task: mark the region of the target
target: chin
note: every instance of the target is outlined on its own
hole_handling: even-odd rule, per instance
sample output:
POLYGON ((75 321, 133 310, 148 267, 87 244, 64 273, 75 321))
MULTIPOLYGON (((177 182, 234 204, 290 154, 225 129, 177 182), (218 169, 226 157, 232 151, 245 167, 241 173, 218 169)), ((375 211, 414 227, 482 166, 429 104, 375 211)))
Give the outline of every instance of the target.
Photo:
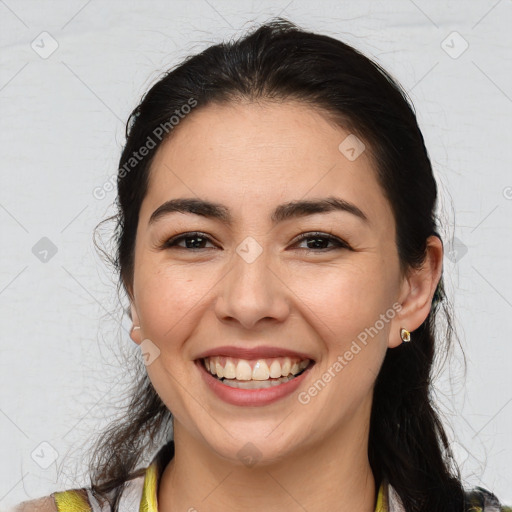
POLYGON ((203 441, 216 456, 231 464, 251 468, 256 465, 260 467, 274 465, 298 452, 304 445, 303 441, 293 440, 289 429, 285 432, 277 432, 279 429, 278 422, 274 421, 271 424, 260 422, 238 422, 235 430, 232 424, 225 427, 232 435, 230 435, 220 427, 215 431, 221 435, 213 437, 211 429, 203 434, 203 441))

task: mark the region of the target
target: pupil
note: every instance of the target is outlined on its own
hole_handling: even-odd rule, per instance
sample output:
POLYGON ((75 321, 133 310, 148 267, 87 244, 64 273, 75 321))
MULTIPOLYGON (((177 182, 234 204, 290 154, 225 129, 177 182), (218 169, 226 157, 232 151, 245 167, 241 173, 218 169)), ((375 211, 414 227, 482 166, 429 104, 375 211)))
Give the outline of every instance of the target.
POLYGON ((309 241, 307 242, 308 244, 308 248, 326 248, 318 246, 327 243, 328 243, 328 241, 324 239, 320 238, 311 238, 310 241, 313 241, 314 247, 311 247, 311 245, 309 241))
POLYGON ((190 237, 186 240, 186 244, 187 248, 202 248, 197 245, 203 242, 204 242, 204 238, 199 236, 194 236, 196 237, 190 237), (191 241, 195 241, 197 243, 191 243, 191 241))

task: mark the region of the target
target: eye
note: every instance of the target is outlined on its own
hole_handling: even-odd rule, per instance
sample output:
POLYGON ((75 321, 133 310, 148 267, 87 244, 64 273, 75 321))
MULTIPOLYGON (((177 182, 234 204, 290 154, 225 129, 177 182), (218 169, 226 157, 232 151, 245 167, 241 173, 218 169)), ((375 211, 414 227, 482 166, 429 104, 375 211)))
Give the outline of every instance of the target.
POLYGON ((307 240, 308 247, 303 247, 300 249, 305 249, 309 251, 319 252, 320 251, 329 251, 335 249, 351 249, 347 243, 335 236, 320 232, 313 232, 309 233, 302 233, 296 240, 296 244, 307 240), (328 243, 334 244, 334 247, 327 247, 328 243))
MULTIPOLYGON (((316 252, 328 251, 336 249, 351 249, 349 245, 344 241, 332 235, 320 232, 302 233, 295 241, 294 245, 300 244, 301 242, 306 241, 308 247, 300 247, 300 249, 316 252), (327 246, 331 243, 331 247, 327 246)), ((170 248, 174 247, 182 249, 188 249, 195 250, 208 249, 205 244, 210 243, 214 245, 210 238, 206 234, 199 232, 182 233, 167 240, 162 244, 162 248, 170 248)))
POLYGON ((163 247, 164 248, 176 247, 184 249, 189 249, 196 250, 208 248, 209 247, 203 247, 205 243, 211 242, 211 240, 208 236, 203 233, 199 232, 191 232, 189 233, 185 233, 171 238, 164 242, 163 247), (180 245, 181 242, 185 242, 185 245, 180 245))

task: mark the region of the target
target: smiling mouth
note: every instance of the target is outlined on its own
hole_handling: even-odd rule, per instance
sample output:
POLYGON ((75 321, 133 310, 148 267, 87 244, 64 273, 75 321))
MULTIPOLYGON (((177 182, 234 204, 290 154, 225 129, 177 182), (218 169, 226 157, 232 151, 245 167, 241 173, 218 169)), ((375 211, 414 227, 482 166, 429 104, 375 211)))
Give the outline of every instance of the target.
POLYGON ((225 385, 233 388, 244 389, 261 389, 276 386, 290 381, 303 373, 307 369, 314 364, 313 360, 284 357, 265 359, 250 360, 220 356, 205 357, 201 361, 206 371, 225 385))

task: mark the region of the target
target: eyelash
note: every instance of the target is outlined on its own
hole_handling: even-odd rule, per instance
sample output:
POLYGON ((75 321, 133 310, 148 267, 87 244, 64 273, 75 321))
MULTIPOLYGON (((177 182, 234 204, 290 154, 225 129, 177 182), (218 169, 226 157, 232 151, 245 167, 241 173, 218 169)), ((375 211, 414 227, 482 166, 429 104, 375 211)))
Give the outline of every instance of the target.
MULTIPOLYGON (((294 245, 308 239, 322 239, 336 244, 337 247, 315 249, 305 248, 300 248, 309 252, 325 252, 337 249, 347 249, 351 250, 351 247, 344 241, 339 238, 323 232, 310 232, 302 234, 295 240, 294 245)), ((197 232, 192 232, 181 234, 171 238, 164 242, 162 248, 167 249, 175 247, 182 249, 193 251, 203 250, 208 248, 190 248, 177 246, 177 243, 190 238, 200 238, 212 243, 212 240, 205 233, 195 231, 197 232)))

